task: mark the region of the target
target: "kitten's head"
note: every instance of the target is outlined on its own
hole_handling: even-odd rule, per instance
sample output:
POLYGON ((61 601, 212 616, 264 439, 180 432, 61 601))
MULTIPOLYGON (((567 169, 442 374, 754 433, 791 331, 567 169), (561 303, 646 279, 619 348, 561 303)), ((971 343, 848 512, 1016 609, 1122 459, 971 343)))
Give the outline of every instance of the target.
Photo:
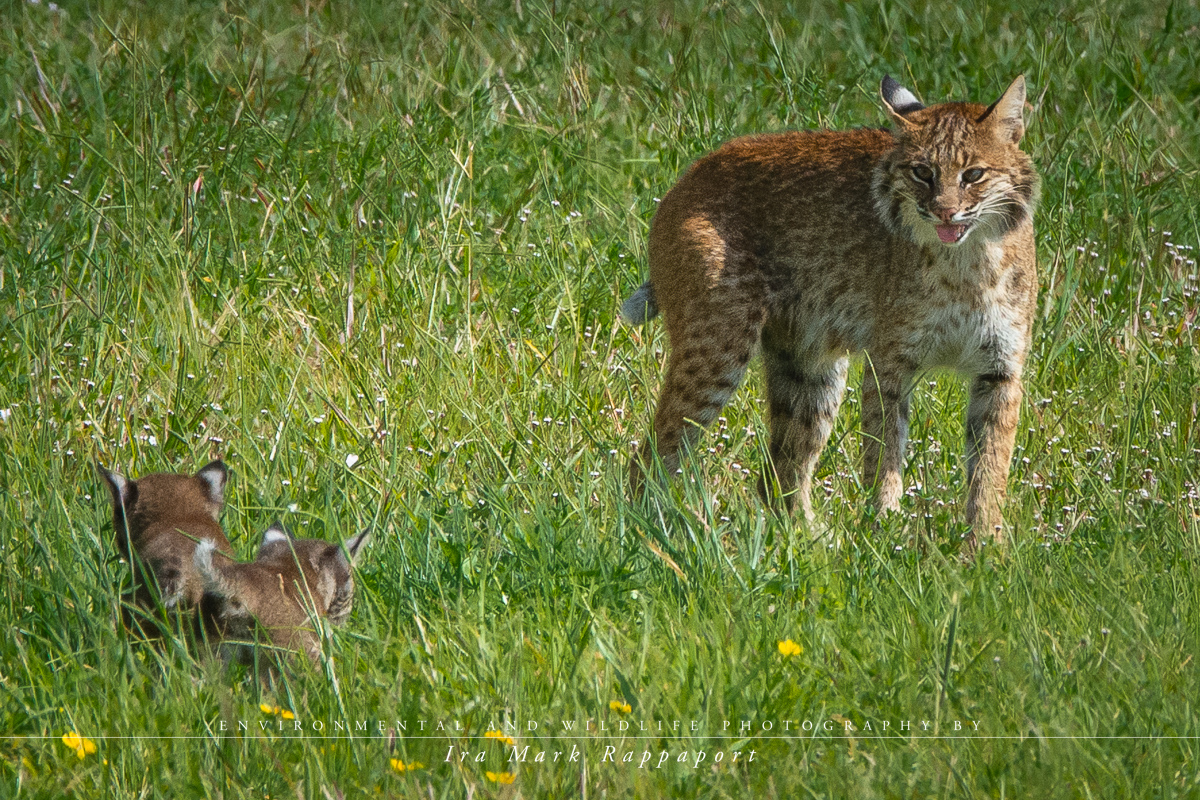
POLYGON ((873 185, 877 209, 890 229, 920 243, 954 248, 969 240, 998 239, 1030 217, 1036 204, 1039 181, 1030 158, 1017 147, 1024 132, 1025 77, 1019 75, 995 103, 988 107, 973 103, 954 102, 924 107, 913 93, 886 75, 881 84, 881 99, 893 123, 897 146, 878 167, 873 185))
POLYGON ((119 547, 125 552, 127 539, 137 542, 150 525, 194 518, 209 518, 218 521, 224 502, 224 492, 229 470, 221 460, 214 460, 191 476, 178 474, 158 473, 132 480, 97 465, 97 470, 103 478, 109 490, 112 503, 114 528, 119 547))
POLYGON ((303 572, 319 612, 326 614, 333 624, 341 624, 349 615, 352 606, 354 587, 352 567, 362 547, 369 538, 369 530, 365 530, 346 542, 345 547, 319 539, 297 539, 277 521, 265 533, 256 559, 257 563, 268 563, 283 566, 294 562, 303 572))

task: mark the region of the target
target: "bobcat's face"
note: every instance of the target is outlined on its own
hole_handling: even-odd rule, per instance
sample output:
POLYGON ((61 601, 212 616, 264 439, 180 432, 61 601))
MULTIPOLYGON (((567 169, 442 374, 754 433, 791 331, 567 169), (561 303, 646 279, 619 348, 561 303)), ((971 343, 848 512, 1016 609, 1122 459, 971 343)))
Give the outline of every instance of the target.
POLYGON ((876 199, 880 213, 893 230, 906 232, 916 243, 954 247, 974 239, 993 240, 1003 236, 1031 214, 1036 201, 1037 179, 1030 158, 1017 147, 1023 132, 1024 82, 1019 78, 992 107, 968 103, 951 103, 925 108, 901 86, 883 97, 896 126, 897 147, 882 164, 875 183, 876 199))
POLYGON ((303 574, 303 584, 320 613, 328 616, 334 624, 340 624, 350 615, 354 586, 352 568, 353 559, 366 538, 366 532, 350 540, 345 551, 337 544, 315 539, 296 539, 280 525, 276 524, 267 531, 257 557, 257 563, 277 566, 282 574, 299 569, 303 574))

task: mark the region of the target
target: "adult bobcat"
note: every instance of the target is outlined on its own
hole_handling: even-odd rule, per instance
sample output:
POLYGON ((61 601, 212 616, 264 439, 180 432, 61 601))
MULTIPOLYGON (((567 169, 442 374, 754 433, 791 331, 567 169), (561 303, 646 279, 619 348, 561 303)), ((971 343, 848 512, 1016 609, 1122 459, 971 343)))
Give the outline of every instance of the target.
MULTIPOLYGON (((810 519, 812 470, 830 432, 844 391, 849 354, 866 350, 862 403, 864 482, 873 485, 880 510, 898 509, 911 389, 923 370, 952 367, 972 379, 967 417, 968 548, 978 547, 980 535, 998 537, 1037 294, 1033 216, 1039 183, 1030 158, 1017 147, 1024 131, 1025 81, 1020 75, 992 106, 954 102, 927 107, 888 76, 882 80, 881 97, 894 129, 797 132, 741 137, 696 162, 662 200, 650 228, 650 279, 621 307, 626 320, 636 325, 663 311, 672 350, 654 422, 657 450, 668 473, 677 469, 680 450, 715 418, 741 381, 753 353, 761 348, 767 382, 772 470, 766 469, 759 490, 769 495, 776 480, 790 511, 797 497, 810 519)), ((646 443, 630 465, 633 491, 639 494, 653 451, 646 443)))

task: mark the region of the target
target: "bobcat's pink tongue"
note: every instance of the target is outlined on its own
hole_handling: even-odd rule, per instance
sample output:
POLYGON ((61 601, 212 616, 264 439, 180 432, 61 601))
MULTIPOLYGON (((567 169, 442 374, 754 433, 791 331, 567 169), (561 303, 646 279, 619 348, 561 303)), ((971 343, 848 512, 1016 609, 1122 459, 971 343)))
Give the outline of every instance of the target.
POLYGON ((961 238, 966 229, 966 225, 956 224, 946 224, 936 226, 936 231, 942 243, 955 243, 961 238))

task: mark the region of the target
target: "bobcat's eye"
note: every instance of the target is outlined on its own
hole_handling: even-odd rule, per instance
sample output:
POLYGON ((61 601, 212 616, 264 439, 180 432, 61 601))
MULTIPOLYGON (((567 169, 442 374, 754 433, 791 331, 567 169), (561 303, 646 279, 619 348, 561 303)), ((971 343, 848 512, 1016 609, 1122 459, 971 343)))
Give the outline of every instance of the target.
POLYGON ((981 168, 972 168, 964 171, 961 175, 961 180, 963 184, 971 184, 980 180, 984 174, 984 170, 981 168))
POLYGON ((922 164, 912 165, 912 174, 915 179, 920 182, 932 185, 934 174, 933 170, 927 166, 922 164))

